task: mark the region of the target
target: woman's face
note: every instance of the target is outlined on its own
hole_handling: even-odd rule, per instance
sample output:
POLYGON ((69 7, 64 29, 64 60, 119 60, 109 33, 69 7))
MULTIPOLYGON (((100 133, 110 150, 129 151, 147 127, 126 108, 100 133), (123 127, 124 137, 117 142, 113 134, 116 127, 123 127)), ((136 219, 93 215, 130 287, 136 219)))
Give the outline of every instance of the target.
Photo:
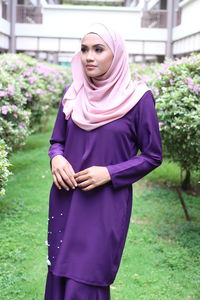
POLYGON ((111 50, 101 37, 96 34, 90 33, 85 36, 82 41, 81 46, 81 61, 85 72, 87 76, 92 78, 100 76, 106 73, 111 65, 113 58, 113 54, 111 50))

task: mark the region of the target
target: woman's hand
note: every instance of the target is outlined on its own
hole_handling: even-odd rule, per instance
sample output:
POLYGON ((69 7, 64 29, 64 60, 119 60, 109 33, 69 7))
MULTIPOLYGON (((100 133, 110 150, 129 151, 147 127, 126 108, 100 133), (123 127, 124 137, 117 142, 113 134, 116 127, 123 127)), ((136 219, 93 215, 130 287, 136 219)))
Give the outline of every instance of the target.
POLYGON ((88 191, 94 189, 94 188, 102 185, 110 181, 111 179, 110 175, 107 168, 105 167, 96 166, 92 166, 92 167, 86 169, 79 172, 74 175, 75 179, 78 184, 78 187, 82 189, 84 191, 88 191))
POLYGON ((77 188, 77 184, 76 181, 74 177, 75 173, 70 163, 61 155, 57 155, 52 159, 51 163, 52 169, 53 180, 55 184, 59 189, 63 188, 69 191, 70 188, 75 189, 76 186, 77 188))

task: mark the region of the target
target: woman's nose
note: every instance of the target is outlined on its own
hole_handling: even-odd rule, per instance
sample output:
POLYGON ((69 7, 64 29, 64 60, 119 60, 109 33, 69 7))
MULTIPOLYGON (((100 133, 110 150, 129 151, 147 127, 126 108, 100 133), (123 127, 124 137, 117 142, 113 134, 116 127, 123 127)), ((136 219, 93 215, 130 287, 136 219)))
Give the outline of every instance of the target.
POLYGON ((88 51, 86 59, 88 61, 93 61, 94 60, 93 55, 94 54, 90 51, 88 51))

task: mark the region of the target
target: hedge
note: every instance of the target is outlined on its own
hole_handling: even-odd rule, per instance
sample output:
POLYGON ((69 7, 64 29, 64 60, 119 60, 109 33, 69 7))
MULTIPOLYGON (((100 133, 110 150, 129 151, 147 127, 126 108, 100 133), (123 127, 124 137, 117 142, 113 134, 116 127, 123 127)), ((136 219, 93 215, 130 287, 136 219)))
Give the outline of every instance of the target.
MULTIPOLYGON (((57 106, 61 98, 65 86, 70 83, 71 79, 70 71, 67 68, 42 62, 28 56, 21 54, 16 55, 12 54, 4 54, 0 56, 0 139, 3 140, 6 146, 8 156, 14 151, 21 148, 25 144, 27 136, 31 133, 38 130, 45 130, 52 108, 57 106)), ((2 184, 0 187, 0 194, 4 193, 4 186, 3 182, 6 182, 4 175, 0 173, 0 181, 2 184)), ((0 159, 5 162, 5 168, 9 167, 3 157, 3 152, 1 152, 2 157, 0 159)))

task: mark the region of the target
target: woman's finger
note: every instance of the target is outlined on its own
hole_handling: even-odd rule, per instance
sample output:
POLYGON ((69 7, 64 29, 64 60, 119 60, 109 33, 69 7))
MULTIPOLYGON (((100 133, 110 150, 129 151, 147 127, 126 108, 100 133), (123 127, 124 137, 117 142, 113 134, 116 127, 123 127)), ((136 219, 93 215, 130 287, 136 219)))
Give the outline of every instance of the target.
POLYGON ((56 176, 53 174, 52 173, 53 179, 53 180, 58 189, 61 189, 61 187, 58 182, 56 176))
POLYGON ((77 184, 78 182, 82 182, 88 180, 89 180, 89 175, 87 174, 85 175, 79 176, 76 178, 77 184))
POLYGON ((79 172, 74 175, 75 179, 80 176, 87 174, 88 174, 88 169, 84 169, 86 170, 83 170, 79 172))
POLYGON ((77 187, 77 183, 74 177, 75 173, 71 165, 70 166, 69 162, 67 168, 66 166, 64 170, 67 175, 69 178, 74 188, 77 187))
POLYGON ((69 170, 74 177, 75 174, 74 169, 73 168, 69 162, 68 161, 68 166, 69 170))
POLYGON ((92 184, 82 189, 84 191, 88 191, 93 189, 97 186, 95 186, 92 184))
POLYGON ((69 186, 71 186, 69 187, 73 189, 75 188, 75 184, 73 183, 73 179, 74 179, 70 172, 68 170, 68 172, 64 170, 62 170, 61 169, 60 174, 64 182, 69 186))
POLYGON ((54 174, 56 175, 57 181, 60 186, 69 191, 69 187, 63 180, 62 176, 58 173, 54 174))
POLYGON ((85 180, 87 181, 84 181, 78 184, 78 187, 81 188, 81 189, 86 187, 94 183, 90 180, 85 180))

